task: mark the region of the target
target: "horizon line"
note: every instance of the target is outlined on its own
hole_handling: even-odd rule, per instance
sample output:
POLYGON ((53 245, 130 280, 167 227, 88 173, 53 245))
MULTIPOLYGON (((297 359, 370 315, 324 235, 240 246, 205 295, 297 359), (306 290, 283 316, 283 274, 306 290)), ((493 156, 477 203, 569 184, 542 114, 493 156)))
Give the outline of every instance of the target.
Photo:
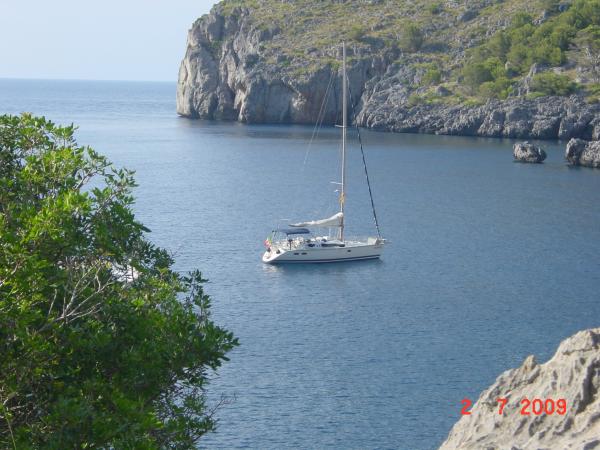
POLYGON ((132 79, 102 79, 80 78, 54 78, 32 77, 22 77, 4 76, 0 76, 0 80, 14 80, 37 81, 82 81, 105 82, 144 82, 167 83, 177 83, 177 80, 154 80, 132 79))

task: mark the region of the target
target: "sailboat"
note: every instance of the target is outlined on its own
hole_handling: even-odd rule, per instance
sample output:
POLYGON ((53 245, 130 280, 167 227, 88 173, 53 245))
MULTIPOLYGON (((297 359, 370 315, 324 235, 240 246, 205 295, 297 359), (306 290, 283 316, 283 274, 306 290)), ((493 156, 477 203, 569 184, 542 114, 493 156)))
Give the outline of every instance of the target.
POLYGON ((381 236, 374 205, 364 154, 361 143, 362 157, 370 196, 373 215, 378 236, 363 238, 348 238, 345 234, 345 226, 346 218, 344 211, 347 184, 346 173, 347 110, 347 101, 348 83, 346 71, 346 52, 345 43, 342 43, 342 135, 341 180, 339 194, 340 211, 329 218, 302 222, 291 224, 286 228, 281 228, 273 230, 265 242, 267 248, 262 257, 262 261, 269 264, 288 263, 320 263, 365 260, 379 258, 383 252, 385 241, 381 236), (316 231, 326 228, 335 231, 324 235, 316 231), (311 233, 311 229, 318 230, 311 233))

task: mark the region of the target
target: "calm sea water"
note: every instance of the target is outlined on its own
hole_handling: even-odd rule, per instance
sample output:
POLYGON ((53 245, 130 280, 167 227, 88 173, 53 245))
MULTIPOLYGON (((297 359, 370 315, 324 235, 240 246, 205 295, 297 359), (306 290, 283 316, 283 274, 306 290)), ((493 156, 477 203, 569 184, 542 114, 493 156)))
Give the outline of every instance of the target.
MULTIPOLYGON (((338 170, 339 130, 325 129, 306 152, 313 128, 292 126, 249 126, 186 120, 175 116, 174 83, 150 83, 0 80, 0 112, 32 111, 60 123, 78 123, 78 140, 106 154, 118 165, 137 170, 137 215, 152 231, 152 240, 176 253, 178 271, 199 267, 210 281, 206 288, 213 298, 215 320, 235 332, 242 342, 209 387, 213 400, 225 395, 232 401, 219 411, 220 429, 203 440, 203 448, 371 448, 436 449, 460 415, 462 398, 474 399, 504 370, 518 366, 529 353, 548 360, 562 339, 583 328, 600 326, 600 170, 568 167, 563 160, 564 143, 544 143, 549 155, 544 165, 513 164, 510 140, 363 133, 382 232, 390 242, 381 261, 312 266, 274 267, 262 265, 263 240, 280 219, 305 220, 334 212, 338 170)), ((363 235, 373 231, 367 193, 356 147, 351 148, 349 167, 350 186, 347 208, 349 232, 363 235)))

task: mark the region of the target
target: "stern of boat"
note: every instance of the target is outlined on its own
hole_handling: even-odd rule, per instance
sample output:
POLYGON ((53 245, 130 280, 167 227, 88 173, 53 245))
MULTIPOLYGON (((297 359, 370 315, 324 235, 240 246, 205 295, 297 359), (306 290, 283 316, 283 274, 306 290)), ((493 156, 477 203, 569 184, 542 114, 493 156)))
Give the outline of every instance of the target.
POLYGON ((276 251, 273 249, 267 249, 264 253, 262 257, 262 262, 264 263, 271 264, 275 263, 278 258, 282 256, 284 252, 280 251, 276 251))

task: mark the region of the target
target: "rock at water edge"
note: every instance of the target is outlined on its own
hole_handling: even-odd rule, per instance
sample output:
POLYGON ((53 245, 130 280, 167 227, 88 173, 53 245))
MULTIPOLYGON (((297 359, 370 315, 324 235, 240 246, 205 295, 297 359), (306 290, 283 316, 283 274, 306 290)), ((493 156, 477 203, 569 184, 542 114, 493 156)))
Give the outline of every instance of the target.
POLYGON ((539 147, 532 144, 527 141, 523 142, 514 144, 513 149, 513 154, 515 161, 530 163, 540 163, 544 161, 547 156, 545 151, 539 147))
POLYGON ((597 168, 600 168, 600 141, 593 141, 589 142, 581 139, 573 138, 566 144, 565 157, 570 164, 575 165, 597 168))
POLYGON ((468 415, 463 416, 454 426, 439 450, 522 449, 600 449, 600 327, 580 332, 562 342, 554 356, 546 364, 538 364, 532 355, 527 358, 521 367, 509 370, 500 375, 494 384, 482 393, 468 415), (559 398, 566 401, 565 414, 559 414, 559 398), (508 401, 501 415, 499 414, 499 397, 508 401), (523 414, 523 398, 530 402, 525 411, 528 415, 523 414))

